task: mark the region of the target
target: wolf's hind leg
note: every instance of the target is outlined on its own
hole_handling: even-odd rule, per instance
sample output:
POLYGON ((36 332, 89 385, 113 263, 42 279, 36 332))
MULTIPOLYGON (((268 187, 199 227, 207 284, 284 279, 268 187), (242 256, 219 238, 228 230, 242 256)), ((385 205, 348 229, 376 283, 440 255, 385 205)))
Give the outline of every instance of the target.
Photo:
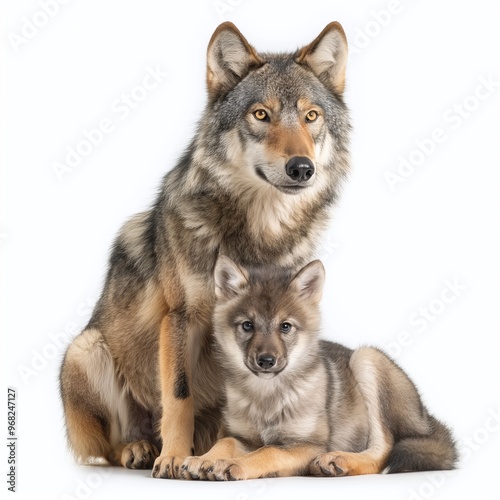
POLYGON ((158 447, 146 440, 141 440, 125 444, 120 444, 116 446, 110 454, 109 459, 110 462, 115 465, 121 465, 124 467, 132 469, 151 469, 155 460, 159 455, 158 447))
POLYGON ((86 330, 75 339, 66 352, 61 371, 60 380, 60 387, 64 410, 68 439, 71 450, 79 461, 84 463, 92 459, 98 458, 107 460, 112 449, 110 441, 111 421, 109 410, 95 386, 88 376, 89 370, 102 356, 101 350, 105 349, 100 333, 95 330, 86 330))
POLYGON ((119 382, 109 349, 100 332, 95 329, 88 329, 78 336, 68 348, 61 371, 60 381, 69 443, 72 450, 79 461, 87 463, 96 459, 103 459, 114 465, 122 465, 129 468, 151 468, 154 460, 158 455, 158 450, 154 443, 151 428, 151 416, 135 402, 119 382))
POLYGON ((132 469, 152 469, 154 461, 159 455, 159 451, 160 443, 158 439, 158 433, 156 429, 159 417, 150 412, 137 402, 128 394, 123 394, 127 401, 122 404, 127 405, 128 409, 126 423, 121 423, 120 427, 121 435, 121 443, 115 444, 108 460, 113 464, 132 469))

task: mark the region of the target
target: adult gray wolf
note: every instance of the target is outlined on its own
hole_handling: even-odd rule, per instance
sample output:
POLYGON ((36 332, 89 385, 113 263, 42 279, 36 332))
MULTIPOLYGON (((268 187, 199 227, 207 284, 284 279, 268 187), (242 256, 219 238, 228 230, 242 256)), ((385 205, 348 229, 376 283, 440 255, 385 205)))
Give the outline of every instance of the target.
POLYGON ((402 369, 380 350, 368 346, 353 350, 338 344, 319 339, 320 317, 319 306, 324 278, 324 268, 320 261, 313 261, 297 273, 278 268, 245 269, 222 255, 215 268, 216 301, 213 323, 218 352, 216 356, 225 373, 224 437, 204 456, 187 458, 180 469, 187 478, 218 480, 228 480, 297 475, 342 476, 385 472, 421 471, 453 468, 457 458, 455 445, 449 429, 427 411, 415 386, 402 369))
POLYGON ((128 220, 114 242, 103 292, 84 331, 68 347, 61 370, 60 386, 70 447, 78 459, 87 461, 99 458, 131 468, 153 468, 153 477, 176 477, 186 455, 205 453, 216 440, 219 425, 222 390, 219 368, 212 356, 213 271, 218 254, 225 254, 242 265, 256 266, 268 262, 296 268, 311 258, 321 233, 328 223, 330 210, 338 196, 339 187, 348 170, 348 114, 343 98, 348 43, 340 24, 331 22, 311 44, 291 54, 258 53, 231 22, 218 26, 207 48, 208 102, 192 142, 176 166, 166 175, 153 208, 128 220))

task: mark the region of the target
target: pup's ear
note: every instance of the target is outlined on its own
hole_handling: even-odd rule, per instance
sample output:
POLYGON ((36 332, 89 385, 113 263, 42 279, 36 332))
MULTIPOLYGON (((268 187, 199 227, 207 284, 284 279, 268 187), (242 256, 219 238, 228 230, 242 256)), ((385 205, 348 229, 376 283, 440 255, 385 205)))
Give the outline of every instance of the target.
POLYGON ((326 26, 319 36, 310 44, 299 51, 295 60, 297 63, 307 65, 327 88, 338 94, 342 94, 345 86, 345 74, 348 52, 346 35, 340 23, 336 22, 332 22, 326 26))
POLYGON ((291 284, 295 289, 301 298, 311 300, 316 303, 320 302, 322 296, 323 286, 325 278, 325 272, 323 264, 318 259, 308 264, 300 271, 298 273, 292 281, 291 284))
POLYGON ((211 38, 208 46, 207 57, 207 84, 209 95, 212 100, 232 89, 239 81, 245 77, 252 68, 261 65, 262 63, 255 50, 247 41, 232 22, 226 22, 218 26, 211 38))
POLYGON ((236 296, 245 288, 248 283, 248 273, 237 266, 231 259, 226 256, 220 256, 216 263, 214 272, 215 288, 216 298, 231 298, 236 296))

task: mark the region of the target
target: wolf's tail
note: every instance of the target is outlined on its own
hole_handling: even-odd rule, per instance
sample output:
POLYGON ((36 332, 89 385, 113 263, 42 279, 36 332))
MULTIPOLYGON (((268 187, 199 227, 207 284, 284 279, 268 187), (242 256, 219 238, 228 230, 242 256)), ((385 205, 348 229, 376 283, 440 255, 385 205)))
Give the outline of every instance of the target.
POLYGON ((389 456, 385 469, 386 473, 410 472, 417 471, 442 470, 447 470, 455 468, 458 458, 458 454, 454 440, 450 431, 446 426, 431 416, 429 416, 431 429, 429 434, 422 436, 405 437, 396 443, 389 456))

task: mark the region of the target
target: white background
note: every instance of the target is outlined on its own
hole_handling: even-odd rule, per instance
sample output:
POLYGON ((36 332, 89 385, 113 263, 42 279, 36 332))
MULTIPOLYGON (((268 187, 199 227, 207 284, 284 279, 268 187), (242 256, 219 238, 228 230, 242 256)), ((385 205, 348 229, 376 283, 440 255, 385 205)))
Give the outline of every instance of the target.
MULTIPOLYGON (((161 495, 166 498, 262 499, 294 492, 347 499, 494 498, 499 494, 498 285, 499 131, 499 16, 495 1, 326 0, 290 1, 248 0, 135 1, 69 0, 45 25, 31 30, 31 38, 19 43, 27 19, 44 24, 38 0, 2 1, 4 77, 0 238, 4 384, 18 389, 18 498, 128 498, 161 495), (232 20, 258 50, 288 51, 311 41, 329 21, 338 20, 344 25, 351 48, 345 98, 353 114, 352 171, 319 254, 328 270, 323 307, 324 335, 353 347, 363 344, 386 346, 414 379, 431 411, 452 426, 464 452, 460 469, 450 473, 426 473, 334 479, 288 478, 225 484, 151 480, 147 471, 77 467, 66 449, 57 377, 64 346, 88 319, 103 282, 108 252, 116 231, 127 217, 150 206, 163 174, 172 167, 188 143, 205 102, 204 76, 206 44, 220 21, 232 20), (82 162, 59 180, 53 169, 54 162, 64 162, 68 147, 76 147, 85 133, 107 117, 115 126, 82 162), (416 141, 427 141, 438 127, 446 138, 392 191, 386 179, 387 171, 397 172, 400 157, 422 160, 416 141), (156 88, 138 96, 145 98, 126 116, 116 111, 116 101, 140 84, 149 66, 169 73, 156 88), (445 292, 448 304, 439 301, 447 279, 461 286, 456 295, 445 292), (498 83, 489 93, 479 87, 482 78, 498 83), (435 311, 430 320, 417 320, 422 307, 435 311), (467 117, 459 118, 457 106, 465 106, 467 117), (399 5, 390 17, 380 11, 399 5)), ((0 459, 7 471, 7 447, 0 459)))

